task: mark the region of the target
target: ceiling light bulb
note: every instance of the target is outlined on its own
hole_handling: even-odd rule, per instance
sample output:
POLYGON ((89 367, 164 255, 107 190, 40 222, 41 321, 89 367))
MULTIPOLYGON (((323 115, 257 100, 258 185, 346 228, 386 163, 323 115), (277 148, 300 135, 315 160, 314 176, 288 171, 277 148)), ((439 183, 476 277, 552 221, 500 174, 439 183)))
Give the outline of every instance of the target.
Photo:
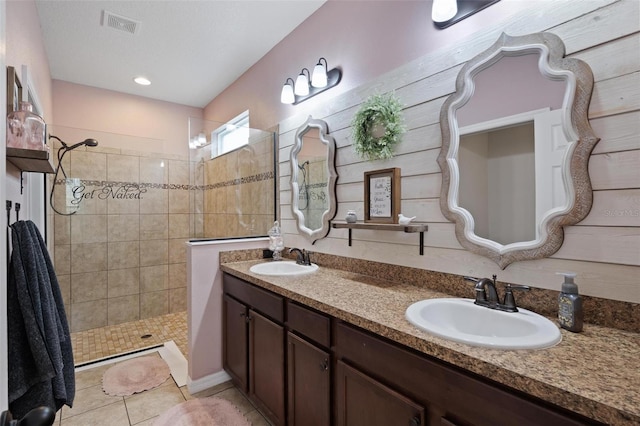
POLYGON ((318 88, 326 87, 328 83, 326 61, 324 58, 320 58, 319 62, 314 68, 311 81, 312 86, 318 88), (321 64, 323 59, 325 61, 325 65, 321 64))
POLYGON ((293 85, 289 83, 289 79, 293 84, 293 80, 290 78, 288 78, 287 81, 283 87, 281 93, 281 103, 286 104, 293 104, 295 100, 293 85))
POLYGON ((309 93, 309 81, 308 77, 304 73, 305 70, 309 71, 305 67, 298 76, 295 83, 294 87, 294 91, 295 95, 302 96, 307 96, 309 93))
POLYGON ((458 10, 457 4, 457 0, 433 0, 432 11, 432 20, 435 22, 445 22, 453 18, 457 14, 458 10))
POLYGON ((142 77, 141 76, 139 77, 134 78, 134 79, 135 82, 140 85, 146 86, 151 84, 150 80, 146 79, 148 78, 142 77))

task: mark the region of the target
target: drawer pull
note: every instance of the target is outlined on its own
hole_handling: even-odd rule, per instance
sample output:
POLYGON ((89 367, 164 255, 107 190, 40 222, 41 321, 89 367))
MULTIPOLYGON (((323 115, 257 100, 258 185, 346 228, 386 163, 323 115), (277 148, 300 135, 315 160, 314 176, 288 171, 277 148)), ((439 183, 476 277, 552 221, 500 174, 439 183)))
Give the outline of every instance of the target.
POLYGON ((320 362, 320 367, 321 371, 327 371, 329 367, 329 364, 328 359, 325 359, 321 364, 320 362))
POLYGON ((421 426, 422 423, 421 422, 420 418, 417 416, 416 416, 412 418, 410 422, 410 426, 421 426))

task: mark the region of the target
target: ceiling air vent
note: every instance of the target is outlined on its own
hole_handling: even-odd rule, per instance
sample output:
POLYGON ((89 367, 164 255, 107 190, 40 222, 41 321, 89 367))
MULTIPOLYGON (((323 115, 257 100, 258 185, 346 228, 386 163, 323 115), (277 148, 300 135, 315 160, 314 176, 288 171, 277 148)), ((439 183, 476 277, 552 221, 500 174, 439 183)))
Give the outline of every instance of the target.
POLYGON ((121 31, 126 32, 132 34, 136 34, 139 30, 141 22, 104 10, 103 13, 102 25, 108 27, 121 31))

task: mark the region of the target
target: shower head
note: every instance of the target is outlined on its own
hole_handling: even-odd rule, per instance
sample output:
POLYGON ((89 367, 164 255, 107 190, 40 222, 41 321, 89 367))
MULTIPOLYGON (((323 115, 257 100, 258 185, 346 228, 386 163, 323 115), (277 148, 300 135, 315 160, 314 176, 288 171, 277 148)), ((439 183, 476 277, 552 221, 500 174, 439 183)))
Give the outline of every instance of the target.
POLYGON ((302 170, 304 170, 304 167, 308 165, 309 165, 309 161, 308 160, 304 162, 300 165, 298 165, 298 168, 302 170))
POLYGON ((90 147, 94 147, 98 145, 98 142, 94 139, 88 138, 90 139, 85 139, 84 141, 77 143, 69 147, 65 148, 69 151, 81 146, 85 145, 90 147))
POLYGON ((70 146, 69 146, 62 140, 58 137, 54 135, 49 135, 49 139, 53 138, 57 140, 62 144, 62 148, 63 148, 67 151, 73 150, 74 149, 80 146, 86 145, 87 146, 94 147, 98 145, 98 142, 94 139, 90 138, 86 139, 83 141, 70 146))

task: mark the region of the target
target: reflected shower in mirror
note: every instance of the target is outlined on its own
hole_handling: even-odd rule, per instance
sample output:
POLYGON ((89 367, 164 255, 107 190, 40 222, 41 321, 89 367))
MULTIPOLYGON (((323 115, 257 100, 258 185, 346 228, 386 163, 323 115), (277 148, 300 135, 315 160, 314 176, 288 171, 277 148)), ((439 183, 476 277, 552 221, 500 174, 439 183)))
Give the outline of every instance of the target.
POLYGON ((456 92, 448 98, 441 110, 441 124, 443 148, 438 159, 443 175, 441 206, 444 215, 456 224, 456 236, 464 248, 495 260, 502 269, 514 261, 541 258, 553 254, 562 244, 563 226, 575 223, 587 214, 591 205, 591 187, 587 169, 588 157, 598 139, 593 135, 586 115, 593 85, 591 70, 583 61, 564 57, 564 45, 556 35, 539 33, 513 38, 504 33, 494 45, 465 64, 456 80, 456 92))
POLYGON ((297 131, 294 146, 291 153, 291 162, 292 174, 291 178, 292 196, 292 210, 297 222, 298 230, 313 243, 317 240, 326 236, 330 230, 329 221, 335 216, 337 203, 335 192, 335 186, 337 179, 337 173, 335 167, 335 141, 328 133, 326 122, 309 117, 306 121, 297 131))

